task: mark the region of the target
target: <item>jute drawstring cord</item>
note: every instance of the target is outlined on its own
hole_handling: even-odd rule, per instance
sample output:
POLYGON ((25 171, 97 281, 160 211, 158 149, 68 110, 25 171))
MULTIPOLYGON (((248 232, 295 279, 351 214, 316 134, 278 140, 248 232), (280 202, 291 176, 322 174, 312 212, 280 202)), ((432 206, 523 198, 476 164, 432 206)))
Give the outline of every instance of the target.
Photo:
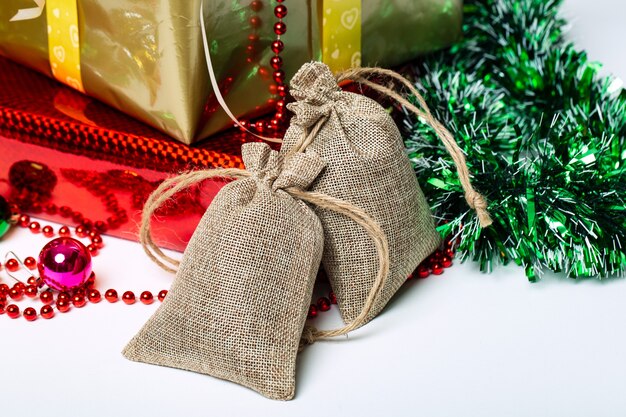
POLYGON ((395 100, 420 118, 432 128, 443 143, 447 151, 452 158, 456 167, 460 182, 463 188, 468 205, 476 211, 481 227, 487 227, 492 224, 492 220, 487 209, 488 205, 486 199, 478 192, 472 186, 464 153, 459 147, 450 131, 433 116, 425 100, 416 88, 408 79, 393 71, 381 68, 354 68, 342 72, 336 75, 337 83, 348 80, 365 85, 395 100), (399 81, 403 85, 412 93, 419 104, 419 108, 397 92, 390 88, 366 79, 370 76, 380 76, 399 81))
MULTIPOLYGON (((387 239, 380 226, 363 210, 345 201, 320 193, 303 190, 291 187, 283 190, 293 197, 321 208, 339 213, 349 218, 361 226, 371 238, 375 246, 379 262, 379 266, 374 283, 369 293, 362 311, 355 320, 340 329, 330 330, 319 330, 311 326, 305 326, 302 339, 300 345, 300 349, 319 340, 347 334, 363 325, 386 281, 390 269, 389 251, 387 239)), ((168 201, 177 193, 191 186, 207 179, 219 177, 227 179, 241 179, 251 177, 252 173, 242 169, 230 168, 232 169, 218 169, 189 172, 164 181, 150 196, 144 207, 140 232, 140 241, 147 255, 158 265, 166 271, 175 272, 181 262, 164 254, 156 245, 151 236, 151 219, 157 209, 164 203, 168 201)))

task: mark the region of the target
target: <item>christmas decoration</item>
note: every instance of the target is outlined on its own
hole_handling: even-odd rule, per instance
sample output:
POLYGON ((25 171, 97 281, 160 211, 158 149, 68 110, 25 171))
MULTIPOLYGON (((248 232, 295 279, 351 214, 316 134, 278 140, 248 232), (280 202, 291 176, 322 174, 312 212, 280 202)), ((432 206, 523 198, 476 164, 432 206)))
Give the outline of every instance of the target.
POLYGON ((470 0, 465 5, 464 40, 450 50, 425 58, 414 66, 419 88, 432 106, 433 114, 449 127, 466 154, 475 185, 487 198, 494 225, 482 230, 464 203, 464 195, 449 158, 429 127, 408 118, 404 121, 406 144, 420 183, 438 220, 438 230, 458 243, 458 257, 479 262, 481 270, 490 271, 495 264, 506 264, 511 261, 524 267, 529 280, 535 281, 546 271, 562 272, 572 278, 624 276, 626 269, 626 127, 626 95, 618 79, 598 77, 599 65, 592 62, 563 37, 564 20, 558 16, 560 0, 525 0, 513 2, 502 0, 470 0))

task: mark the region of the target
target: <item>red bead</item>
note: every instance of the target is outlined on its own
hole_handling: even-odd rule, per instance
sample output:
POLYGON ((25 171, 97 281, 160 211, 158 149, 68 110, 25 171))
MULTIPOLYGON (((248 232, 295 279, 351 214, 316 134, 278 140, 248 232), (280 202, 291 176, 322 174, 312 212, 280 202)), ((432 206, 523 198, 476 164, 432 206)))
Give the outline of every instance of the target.
POLYGON ((329 299, 325 297, 322 297, 318 299, 316 304, 319 310, 323 312, 330 310, 331 306, 330 300, 329 299))
POLYGON ((65 301, 69 302, 70 301, 70 297, 69 293, 65 292, 60 292, 57 297, 57 301, 65 301))
POLYGON ((140 296, 140 300, 143 304, 148 305, 153 303, 154 299, 154 298, 151 292, 149 291, 143 291, 140 296))
POLYGON ((58 209, 56 205, 52 203, 48 203, 44 208, 45 212, 52 215, 56 214, 58 209))
POLYGON ((110 289, 105 292, 105 298, 108 302, 113 303, 118 301, 118 296, 117 291, 113 289, 110 289))
POLYGON ((101 233, 105 233, 108 229, 108 227, 106 223, 102 221, 97 221, 94 223, 94 227, 97 232, 101 233))
POLYGON ((85 307, 86 302, 84 294, 75 294, 72 298, 72 303, 75 307, 80 308, 82 308, 84 305, 85 307))
POLYGON ((44 305, 40 310, 40 314, 42 318, 47 319, 51 319, 55 315, 53 307, 49 305, 44 305))
POLYGON ((70 217, 73 213, 73 211, 70 207, 66 206, 61 206, 59 210, 61 216, 65 218, 66 218, 70 217))
POLYGON ((135 294, 131 291, 125 291, 122 297, 123 302, 128 305, 131 305, 135 303, 136 299, 135 294))
POLYGON ((65 226, 62 226, 59 230, 59 235, 63 237, 67 237, 70 236, 71 233, 69 227, 65 226))
POLYGON ((318 310, 316 306, 312 304, 311 304, 308 311, 307 318, 310 319, 317 317, 318 313, 318 310))
POLYGON ((287 14, 287 10, 286 6, 282 5, 279 5, 274 8, 274 15, 280 19, 284 18, 287 14))
POLYGON ((37 313, 35 309, 31 307, 29 307, 25 309, 23 313, 24 318, 28 321, 34 321, 38 318, 37 313))
POLYGON ((283 100, 278 100, 280 101, 276 102, 276 106, 277 110, 281 110, 283 109, 285 105, 285 101, 283 100))
POLYGON ((9 293, 10 289, 10 287, 6 284, 0 284, 0 296, 5 296, 9 293))
POLYGON ((453 258, 454 256, 454 251, 451 249, 446 249, 444 253, 446 257, 453 258))
POLYGON ((25 258, 24 263, 24 264, 29 270, 33 270, 36 268, 37 264, 35 258, 28 256, 30 257, 25 258))
POLYGON ((5 313, 6 305, 7 304, 3 301, 0 301, 0 315, 5 313))
POLYGON ((78 212, 73 212, 71 216, 74 223, 81 224, 84 219, 84 217, 82 213, 78 212))
POLYGON ((99 303, 101 300, 101 296, 100 292, 96 289, 90 289, 87 296, 89 301, 93 303, 99 303))
POLYGON ((27 297, 32 298, 33 298, 37 297, 38 293, 38 287, 34 285, 28 285, 25 290, 24 293, 27 297))
POLYGON ((95 236, 91 238, 91 243, 93 243, 99 249, 100 249, 105 246, 101 236, 95 236))
POLYGON ((69 311, 71 306, 69 300, 57 300, 56 305, 57 308, 60 312, 64 313, 69 311))
POLYGON ((11 299, 14 300, 21 300, 24 294, 24 289, 18 288, 15 287, 15 286, 10 289, 8 294, 11 299))
POLYGON ((285 23, 281 21, 274 23, 274 30, 275 34, 280 35, 282 35, 286 33, 287 28, 285 23))
POLYGON ((337 301, 335 293, 332 291, 330 291, 329 294, 329 298, 331 303, 335 305, 337 304, 337 301))
POLYGON ((87 229, 82 225, 80 225, 75 228, 75 232, 78 237, 86 237, 88 233, 87 229))
POLYGON ((96 256, 99 254, 99 250, 97 246, 93 244, 86 245, 89 252, 92 256, 96 256))
POLYGON ((42 302, 47 305, 51 304, 54 300, 54 295, 51 291, 47 290, 42 292, 41 293, 39 297, 42 302))
POLYGON ((452 266, 453 263, 451 258, 446 256, 445 255, 442 259, 442 265, 444 268, 448 268, 452 266))
POLYGON ((283 96, 286 95, 286 86, 284 85, 279 85, 278 87, 277 85, 277 90, 279 94, 279 95, 283 96))
POLYGON ((18 222, 19 226, 24 227, 28 227, 30 223, 30 217, 27 215, 21 215, 18 220, 18 222))
POLYGON ((5 311, 6 311, 7 316, 13 319, 14 319, 20 316, 20 312, 19 307, 13 304, 11 304, 7 306, 5 311))
POLYGON ((283 61, 281 57, 279 56, 273 56, 270 60, 270 65, 271 65, 273 69, 277 70, 281 68, 283 64, 283 61))
POLYGON ((255 28, 260 26, 262 22, 259 16, 251 16, 249 20, 250 25, 255 28))
POLYGON ((168 291, 166 290, 161 290, 158 294, 158 299, 161 303, 164 300, 168 293, 168 291))
POLYGON ((253 11, 257 11, 261 10, 263 5, 261 1, 255 0, 250 3, 250 7, 253 11))
POLYGON ((47 225, 43 227, 42 232, 45 237, 50 237, 54 236, 54 230, 52 226, 47 225))
POLYGON ((416 268, 416 273, 417 277, 422 278, 422 279, 427 278, 430 274, 429 268, 424 265, 419 265, 417 269, 416 268))
POLYGON ((263 121, 257 121, 255 124, 255 128, 260 132, 264 130, 264 125, 263 121))
POLYGON ((436 263, 432 265, 432 273, 436 275, 441 275, 444 271, 444 270, 440 263, 436 263))
POLYGON ((259 36, 257 34, 253 33, 248 35, 248 39, 251 43, 255 43, 259 41, 259 36))
POLYGON ((92 272, 89 277, 85 282, 84 287, 87 288, 92 288, 95 284, 95 278, 96 280, 95 274, 96 273, 92 272))
POLYGON ((82 223, 81 224, 89 234, 91 233, 91 229, 95 226, 93 226, 93 221, 92 221, 89 219, 83 219, 82 223))
POLYGON ((275 72, 274 70, 273 77, 274 81, 279 82, 283 82, 284 78, 285 78, 285 74, 283 70, 276 70, 275 72))
POLYGON ((28 278, 27 283, 29 285, 38 285, 38 279, 36 277, 32 276, 28 278))
POLYGON ((272 51, 276 54, 279 54, 284 48, 284 43, 280 40, 276 40, 271 43, 271 47, 272 51))
POLYGON ((41 227, 39 223, 37 222, 32 222, 29 224, 29 228, 32 233, 39 233, 41 229, 41 227))
POLYGON ((5 265, 6 269, 11 272, 14 272, 18 270, 20 265, 16 259, 15 259, 12 258, 8 260, 5 265))

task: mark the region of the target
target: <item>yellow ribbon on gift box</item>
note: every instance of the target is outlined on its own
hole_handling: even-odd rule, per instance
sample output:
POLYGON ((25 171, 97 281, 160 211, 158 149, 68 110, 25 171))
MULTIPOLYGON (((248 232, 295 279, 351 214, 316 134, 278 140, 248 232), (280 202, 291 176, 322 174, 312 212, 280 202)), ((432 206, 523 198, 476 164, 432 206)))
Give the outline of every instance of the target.
POLYGON ((323 0, 321 12, 322 40, 322 61, 328 65, 335 72, 361 66, 361 4, 362 0, 323 0))
POLYGON ((77 4, 76 0, 33 0, 37 7, 20 9, 9 21, 18 21, 36 19, 43 13, 43 9, 46 9, 49 61, 52 74, 57 80, 79 91, 84 92, 81 74, 80 61, 80 38, 79 33, 77 4))

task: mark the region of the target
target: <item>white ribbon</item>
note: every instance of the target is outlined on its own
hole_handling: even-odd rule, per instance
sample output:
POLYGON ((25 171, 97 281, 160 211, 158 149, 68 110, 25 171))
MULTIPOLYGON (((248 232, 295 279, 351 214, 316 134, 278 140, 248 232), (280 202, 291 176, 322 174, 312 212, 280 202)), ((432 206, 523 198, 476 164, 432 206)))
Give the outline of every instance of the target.
POLYGON ((209 74, 212 87, 217 100, 224 111, 235 123, 235 124, 248 133, 256 137, 269 142, 282 143, 282 140, 278 138, 271 138, 258 135, 245 127, 240 122, 227 105, 224 98, 220 92, 219 87, 212 63, 209 49, 207 32, 206 31, 204 19, 203 6, 204 1, 201 1, 200 8, 200 22, 204 49, 207 67, 209 74))
POLYGON ((23 9, 19 9, 17 13, 10 19, 11 22, 15 21, 19 21, 35 19, 39 17, 42 13, 45 5, 45 0, 33 0, 37 5, 37 7, 23 9))

